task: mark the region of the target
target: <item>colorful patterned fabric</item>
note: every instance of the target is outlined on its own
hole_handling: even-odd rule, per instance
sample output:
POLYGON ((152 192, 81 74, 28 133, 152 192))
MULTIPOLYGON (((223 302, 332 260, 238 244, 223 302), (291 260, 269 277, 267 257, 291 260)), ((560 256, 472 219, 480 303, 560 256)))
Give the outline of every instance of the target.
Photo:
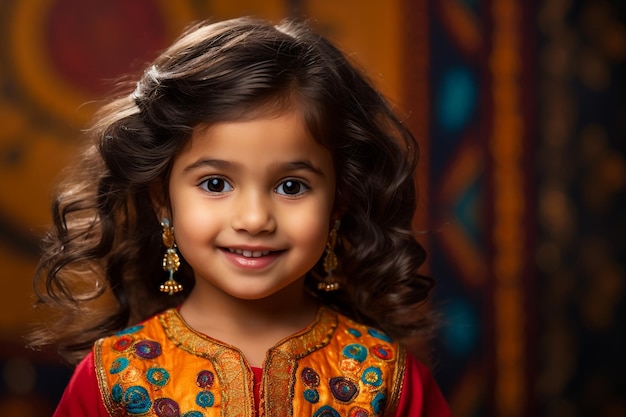
MULTIPOLYGON (((253 372, 237 348, 193 331, 185 323, 176 309, 170 309, 145 322, 96 343, 94 353, 98 383, 106 409, 111 415, 174 416, 196 417, 205 416, 255 416, 253 372)), ((383 414, 394 415, 398 405, 405 370, 406 356, 404 349, 382 332, 356 323, 326 308, 321 308, 315 321, 302 331, 280 342, 268 351, 264 367, 260 397, 259 416, 374 416, 383 414)))

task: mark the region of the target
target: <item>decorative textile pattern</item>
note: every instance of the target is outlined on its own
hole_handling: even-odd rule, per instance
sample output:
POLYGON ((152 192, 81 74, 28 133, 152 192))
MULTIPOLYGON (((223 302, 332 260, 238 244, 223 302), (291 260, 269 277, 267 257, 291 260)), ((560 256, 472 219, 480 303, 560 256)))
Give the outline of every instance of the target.
MULTIPOLYGON (((236 348, 196 332, 189 328, 175 309, 171 309, 139 325, 97 342, 94 352, 99 385, 105 405, 111 415, 180 416, 192 417, 221 415, 254 416, 253 374, 241 352, 236 348)), ((315 322, 301 332, 280 342, 268 352, 263 371, 259 416, 311 415, 316 416, 376 416, 383 412, 393 414, 397 408, 405 367, 405 351, 380 331, 358 324, 326 308, 321 308, 315 322)))
POLYGON ((526 330, 532 325, 532 306, 528 301, 532 288, 532 173, 530 155, 533 139, 530 78, 532 71, 532 9, 519 0, 481 1, 443 0, 429 3, 428 14, 429 32, 421 33, 421 40, 410 44, 408 54, 426 56, 429 77, 428 154, 424 159, 429 161, 429 221, 430 271, 437 281, 438 289, 433 305, 444 317, 437 348, 437 376, 456 416, 465 417, 492 415, 519 416, 533 414, 528 402, 530 394, 531 333, 526 330), (427 50, 413 48, 426 44, 427 50))
POLYGON ((212 360, 203 360, 199 357, 181 357, 175 344, 169 341, 157 319, 152 319, 144 324, 127 329, 110 338, 100 340, 95 347, 95 359, 98 364, 98 380, 106 408, 113 415, 151 415, 160 417, 174 415, 180 415, 189 417, 211 415, 206 413, 210 408, 221 409, 223 400, 221 395, 215 394, 226 389, 232 394, 229 398, 233 403, 233 415, 252 416, 251 406, 252 390, 247 381, 252 379, 251 371, 240 362, 235 364, 224 347, 214 344, 212 352, 205 352, 212 360), (218 370, 213 366, 214 360, 219 360, 221 366, 218 370), (230 378, 225 378, 218 372, 226 372, 230 378), (248 409, 242 409, 247 402, 248 409))

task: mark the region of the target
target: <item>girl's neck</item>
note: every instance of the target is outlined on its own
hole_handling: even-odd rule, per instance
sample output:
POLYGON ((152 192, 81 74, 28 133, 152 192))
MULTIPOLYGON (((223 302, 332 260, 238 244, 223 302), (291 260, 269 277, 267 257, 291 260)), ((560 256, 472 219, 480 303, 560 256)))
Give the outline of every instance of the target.
POLYGON ((239 348, 244 354, 252 366, 261 366, 267 350, 283 339, 303 329, 314 320, 319 306, 304 290, 302 283, 297 282, 271 296, 257 300, 244 300, 231 297, 213 288, 195 288, 180 308, 180 313, 191 328, 208 336, 239 348))

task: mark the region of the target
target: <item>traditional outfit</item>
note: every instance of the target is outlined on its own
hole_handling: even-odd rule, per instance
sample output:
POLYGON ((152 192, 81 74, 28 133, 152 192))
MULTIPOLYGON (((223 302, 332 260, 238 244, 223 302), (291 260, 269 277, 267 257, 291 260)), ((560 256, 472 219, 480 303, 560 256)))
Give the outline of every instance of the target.
POLYGON ((355 322, 323 306, 318 312, 316 320, 303 330, 283 340, 268 351, 263 368, 251 368, 237 348, 196 332, 186 324, 176 309, 170 309, 138 325, 96 342, 93 350, 78 366, 53 417, 104 416, 180 416, 184 417, 235 416, 247 417, 302 416, 329 417, 413 416, 446 417, 452 415, 429 371, 382 332, 355 322))

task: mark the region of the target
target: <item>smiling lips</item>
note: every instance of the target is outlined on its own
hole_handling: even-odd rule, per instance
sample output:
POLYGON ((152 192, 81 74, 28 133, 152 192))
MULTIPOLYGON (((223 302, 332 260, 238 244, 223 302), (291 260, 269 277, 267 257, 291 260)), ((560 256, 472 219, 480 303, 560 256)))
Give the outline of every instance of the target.
POLYGON ((229 252, 238 254, 248 258, 256 258, 267 255, 271 252, 269 250, 259 251, 244 250, 228 248, 229 252))
POLYGON ((245 250, 241 249, 225 248, 223 252, 228 260, 233 264, 238 267, 250 270, 263 269, 271 265, 284 251, 256 250, 245 250))

